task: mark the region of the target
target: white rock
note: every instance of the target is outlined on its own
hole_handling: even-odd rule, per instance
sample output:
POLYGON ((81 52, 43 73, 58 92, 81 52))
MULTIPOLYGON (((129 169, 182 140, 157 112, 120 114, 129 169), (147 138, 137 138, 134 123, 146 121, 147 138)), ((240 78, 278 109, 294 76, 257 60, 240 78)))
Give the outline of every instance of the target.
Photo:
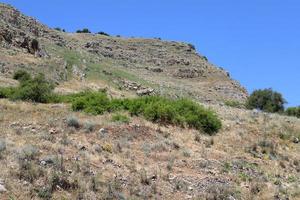
POLYGON ((3 186, 5 185, 0 184, 0 193, 3 193, 7 191, 5 187, 3 186))

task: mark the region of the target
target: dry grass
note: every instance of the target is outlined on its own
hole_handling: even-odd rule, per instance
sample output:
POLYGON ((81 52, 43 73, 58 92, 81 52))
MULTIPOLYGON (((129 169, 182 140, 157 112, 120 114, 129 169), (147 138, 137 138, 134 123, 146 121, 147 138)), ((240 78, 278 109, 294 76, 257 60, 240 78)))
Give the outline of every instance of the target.
POLYGON ((296 134, 300 127, 299 120, 275 115, 252 117, 250 111, 224 107, 214 107, 223 119, 224 127, 222 131, 212 138, 201 134, 194 130, 189 130, 171 126, 167 127, 157 125, 139 118, 132 117, 130 124, 118 124, 111 122, 111 114, 106 114, 102 116, 91 116, 81 113, 71 113, 68 105, 47 105, 1 100, 0 107, 2 111, 0 117, 1 138, 5 138, 7 146, 0 164, 1 169, 0 178, 4 180, 8 192, 0 195, 1 200, 11 197, 17 199, 37 199, 41 196, 52 195, 52 198, 72 198, 83 197, 87 199, 108 198, 134 197, 138 199, 149 198, 173 199, 178 198, 204 198, 208 199, 231 195, 238 199, 271 199, 275 196, 286 197, 293 199, 299 198, 298 188, 300 167, 299 162, 299 145, 289 140, 283 140, 277 133, 280 128, 291 130, 296 134), (262 140, 268 140, 276 145, 276 159, 272 159, 261 151, 262 157, 256 157, 249 152, 249 148, 262 140), (21 168, 17 153, 27 145, 33 145, 38 149, 38 153, 30 162, 27 168, 21 168), (59 179, 51 193, 42 186, 48 187, 54 172, 58 172, 59 179), (80 127, 76 129, 67 126, 66 119, 72 115, 78 119, 80 127), (94 129, 90 132, 86 132, 84 125, 87 121, 94 123, 94 129), (99 128, 107 130, 99 134, 99 128))

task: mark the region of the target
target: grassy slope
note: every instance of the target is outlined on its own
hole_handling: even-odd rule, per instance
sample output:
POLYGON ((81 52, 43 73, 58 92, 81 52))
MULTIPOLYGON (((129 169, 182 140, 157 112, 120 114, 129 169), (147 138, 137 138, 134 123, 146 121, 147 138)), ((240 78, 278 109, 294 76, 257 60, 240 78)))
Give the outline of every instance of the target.
POLYGON ((2 157, 0 177, 4 179, 5 185, 9 192, 0 194, 0 199, 21 199, 37 198, 37 190, 49 185, 54 171, 58 172, 62 169, 69 182, 79 180, 78 188, 53 192, 53 198, 75 198, 82 194, 86 199, 93 199, 100 196, 114 196, 121 195, 137 199, 158 197, 164 199, 182 199, 190 197, 198 197, 207 198, 211 195, 222 194, 231 195, 245 199, 271 199, 276 195, 293 199, 299 199, 299 155, 300 145, 292 142, 294 136, 299 136, 300 124, 298 119, 274 115, 254 114, 250 111, 218 106, 213 107, 223 119, 224 129, 214 137, 199 135, 197 131, 191 130, 186 130, 176 127, 161 127, 139 118, 130 118, 130 124, 123 124, 112 122, 110 115, 92 116, 81 113, 72 113, 67 105, 46 105, 0 100, 0 129, 6 131, 2 133, 1 140, 5 139, 7 147, 2 153, 2 157), (18 177, 21 169, 18 160, 18 152, 28 144, 34 145, 40 151, 31 162, 31 167, 28 173, 35 174, 37 170, 42 172, 37 174, 34 183, 24 182, 25 177, 18 177), (76 116, 82 126, 78 129, 66 126, 69 116, 76 116), (45 166, 40 164, 45 157, 57 156, 60 160, 62 154, 63 164, 59 161, 45 166), (94 123, 94 129, 87 134, 84 126, 88 123, 94 123), (101 128, 106 128, 109 132, 101 134, 97 131, 101 128))

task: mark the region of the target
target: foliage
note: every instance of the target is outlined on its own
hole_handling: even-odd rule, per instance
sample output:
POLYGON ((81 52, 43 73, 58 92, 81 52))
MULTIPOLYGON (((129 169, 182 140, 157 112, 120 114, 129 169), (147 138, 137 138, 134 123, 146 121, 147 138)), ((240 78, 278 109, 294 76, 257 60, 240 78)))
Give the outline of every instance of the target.
POLYGON ((20 81, 20 82, 30 80, 32 78, 30 74, 26 71, 24 70, 17 70, 13 75, 13 79, 20 81))
POLYGON ((255 90, 249 97, 246 103, 246 107, 249 109, 257 109, 268 112, 273 112, 271 113, 278 112, 282 112, 284 109, 284 105, 286 102, 285 100, 280 93, 277 92, 272 90, 273 89, 266 89, 262 90, 255 90))
POLYGON ((71 101, 73 110, 78 111, 82 110, 88 113, 95 114, 102 114, 105 112, 121 111, 122 110, 129 111, 130 115, 144 116, 148 120, 162 124, 168 124, 179 125, 183 127, 195 128, 195 129, 204 131, 209 134, 215 134, 221 127, 221 122, 216 115, 212 111, 208 110, 192 101, 185 99, 175 100, 169 99, 159 96, 150 96, 131 99, 116 99, 110 100, 104 92, 86 92, 77 95, 77 97, 73 96, 73 100, 71 101))
POLYGON ((11 99, 16 100, 32 101, 34 102, 47 103, 51 95, 54 88, 53 84, 49 83, 45 78, 44 74, 40 74, 38 75, 32 79, 25 80, 20 82, 20 86, 14 89, 14 90, 10 96, 11 99))
MULTIPOLYGON (((52 90, 54 89, 53 85, 46 81, 45 77, 42 73, 32 78, 24 79, 20 77, 27 77, 26 73, 22 72, 15 76, 21 79, 19 87, 13 88, 0 88, 0 98, 9 98, 15 100, 21 100, 45 103, 55 103, 62 102, 71 103, 73 111, 83 111, 94 115, 103 114, 106 112, 127 111, 132 115, 143 116, 148 120, 157 123, 168 125, 168 124, 197 129, 211 135, 217 132, 221 127, 221 122, 215 113, 192 101, 187 99, 180 99, 174 100, 159 96, 151 96, 128 99, 109 99, 105 91, 91 92, 93 91, 86 91, 74 94, 66 95, 61 95, 53 94, 52 90)), ((117 115, 112 117, 114 121, 122 121, 127 123, 129 121, 123 116, 117 115)), ((77 127, 80 125, 76 122, 73 127, 77 127)))
POLYGON ((110 101, 106 94, 101 92, 84 92, 86 93, 81 93, 81 96, 79 93, 79 97, 75 97, 73 101, 72 102, 72 108, 74 111, 78 111, 82 110, 88 113, 95 114, 93 115, 102 114, 107 111, 109 107, 110 101))
POLYGON ((91 32, 88 28, 84 28, 81 30, 77 30, 76 33, 91 33, 91 32))
POLYGON ((126 115, 120 114, 114 114, 112 117, 112 121, 117 122, 125 123, 129 123, 130 120, 129 119, 126 115))
POLYGON ((286 109, 285 114, 289 116, 296 116, 294 117, 300 118, 300 106, 296 107, 290 107, 286 109))
POLYGON ((96 34, 107 36, 111 36, 109 34, 102 31, 101 31, 96 34))
POLYGON ((31 47, 34 51, 35 52, 39 50, 39 43, 37 39, 33 39, 31 42, 31 47))
POLYGON ((94 122, 88 121, 86 123, 85 121, 84 128, 87 133, 93 132, 95 128, 96 124, 94 122))
POLYGON ((48 103, 49 101, 53 101, 54 96, 53 98, 52 90, 54 89, 54 85, 46 80, 45 76, 43 74, 39 74, 33 78, 27 72, 19 70, 14 75, 15 79, 19 80, 20 84, 19 86, 14 88, 12 87, 4 88, 0 88, 0 98, 9 98, 13 100, 20 100, 37 102, 44 103, 48 103))
POLYGON ((69 116, 66 120, 68 126, 70 127, 79 128, 80 126, 79 120, 74 116, 69 116))
POLYGON ((7 98, 11 97, 15 89, 11 87, 0 87, 0 98, 7 98))
POLYGON ((61 32, 65 32, 65 29, 61 29, 60 27, 56 27, 53 29, 61 32))

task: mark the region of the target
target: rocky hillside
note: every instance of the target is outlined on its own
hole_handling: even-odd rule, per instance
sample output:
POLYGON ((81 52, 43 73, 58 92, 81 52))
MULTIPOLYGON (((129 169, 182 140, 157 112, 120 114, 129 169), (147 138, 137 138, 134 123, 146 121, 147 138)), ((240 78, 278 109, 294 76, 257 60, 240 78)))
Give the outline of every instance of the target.
POLYGON ((209 63, 206 58, 197 53, 193 45, 179 42, 170 42, 157 39, 123 38, 92 34, 87 34, 65 33, 51 29, 32 18, 24 15, 14 8, 4 4, 0 4, 0 52, 1 56, 0 67, 1 77, 10 78, 12 73, 19 68, 23 68, 35 72, 43 72, 58 83, 68 81, 74 78, 81 81, 91 81, 101 80, 104 85, 122 89, 136 91, 141 90, 139 94, 154 92, 172 96, 188 96, 198 100, 210 102, 221 102, 227 100, 233 100, 244 101, 247 95, 246 90, 238 83, 230 78, 229 73, 209 63))
MULTIPOLYGON (((24 69, 33 74, 41 72, 56 83, 55 93, 57 97, 87 89, 106 89, 110 100, 117 97, 133 97, 155 93, 173 97, 189 97, 195 99, 193 103, 205 110, 210 109, 221 122, 222 126, 215 135, 208 135, 201 131, 183 125, 154 122, 141 115, 132 115, 126 109, 94 115, 72 110, 73 102, 67 101, 52 101, 44 104, 6 99, 4 93, 0 94, 0 154, 0 200, 35 199, 81 199, 85 200, 112 199, 153 199, 172 200, 176 199, 207 200, 295 200, 300 199, 300 119, 297 118, 226 106, 223 102, 231 100, 243 102, 247 96, 247 92, 223 70, 209 63, 205 57, 198 54, 193 45, 177 42, 169 42, 156 39, 126 38, 80 33, 66 33, 51 29, 32 18, 25 16, 11 6, 0 4, 0 87, 17 86, 19 82, 11 78, 17 69, 24 69)), ((90 104, 98 106, 99 96, 90 100, 98 100, 90 104)), ((25 83, 32 84, 32 80, 25 83)), ((172 106, 165 110, 170 111, 172 106)))

